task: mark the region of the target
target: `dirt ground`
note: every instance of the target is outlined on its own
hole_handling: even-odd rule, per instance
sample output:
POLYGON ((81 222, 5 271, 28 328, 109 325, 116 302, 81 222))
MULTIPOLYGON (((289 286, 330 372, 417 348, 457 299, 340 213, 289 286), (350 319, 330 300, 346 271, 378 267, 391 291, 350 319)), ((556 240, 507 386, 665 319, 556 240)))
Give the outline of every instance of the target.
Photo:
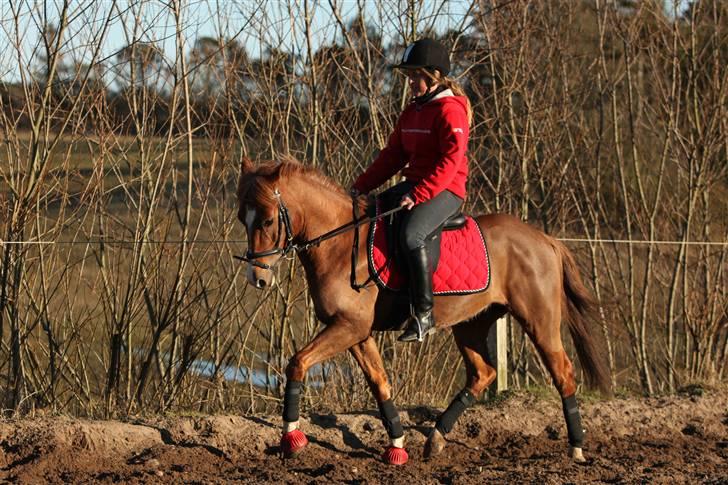
POLYGON ((686 395, 645 399, 616 399, 582 404, 587 440, 584 448, 587 464, 574 464, 566 457, 566 434, 559 401, 522 392, 492 405, 480 404, 465 413, 448 438, 449 442, 442 454, 426 462, 422 458, 422 446, 438 410, 425 407, 402 410, 410 461, 402 467, 386 466, 379 457, 388 440, 374 411, 334 415, 309 414, 301 422, 312 444, 297 457, 284 461, 278 456, 279 416, 226 416, 146 418, 128 422, 83 420, 59 417, 0 421, 0 481, 27 483, 45 482, 220 483, 232 481, 258 483, 502 483, 506 482, 573 483, 605 482, 610 483, 728 483, 728 390, 710 390, 686 395))

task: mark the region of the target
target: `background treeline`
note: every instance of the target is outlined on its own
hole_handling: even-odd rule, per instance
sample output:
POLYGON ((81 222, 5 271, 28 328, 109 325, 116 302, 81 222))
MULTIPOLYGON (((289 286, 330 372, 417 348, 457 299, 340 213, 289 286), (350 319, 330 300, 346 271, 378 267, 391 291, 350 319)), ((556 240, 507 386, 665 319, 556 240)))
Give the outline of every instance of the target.
MULTIPOLYGON (((407 99, 404 78, 387 67, 401 56, 403 45, 425 34, 442 38, 452 49, 454 73, 469 94, 475 113, 470 146, 469 212, 511 212, 557 237, 581 239, 567 242, 601 304, 595 323, 618 388, 649 394, 675 391, 693 382, 725 382, 728 371, 728 292, 726 282, 728 227, 728 6, 719 0, 673 4, 661 1, 484 1, 468 3, 393 1, 187 2, 123 1, 85 2, 53 1, 4 5, 0 17, 5 38, 0 46, 0 368, 2 408, 23 412, 40 408, 90 415, 186 410, 231 412, 273 410, 278 406, 286 360, 318 331, 299 264, 282 266, 279 286, 263 294, 247 287, 243 267, 231 257, 244 251, 244 229, 236 219, 235 185, 242 154, 258 160, 292 155, 347 186, 381 148, 407 99), (201 26, 212 27, 216 35, 199 35, 201 26), (112 37, 125 44, 109 50, 112 37)), ((460 358, 448 332, 441 332, 421 346, 396 345, 392 335, 378 336, 399 403, 443 404, 463 382, 460 358)), ((339 408, 372 405, 368 389, 350 357, 343 356, 311 372, 305 402, 339 408)), ((513 388, 550 382, 516 322, 509 326, 509 382, 513 388)))

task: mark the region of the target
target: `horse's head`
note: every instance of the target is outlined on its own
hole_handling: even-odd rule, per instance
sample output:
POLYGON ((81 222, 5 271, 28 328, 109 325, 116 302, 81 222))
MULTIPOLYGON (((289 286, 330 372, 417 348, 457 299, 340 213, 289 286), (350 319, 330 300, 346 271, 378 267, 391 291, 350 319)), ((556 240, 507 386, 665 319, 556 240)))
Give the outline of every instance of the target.
POLYGON ((247 233, 248 249, 244 259, 248 262, 247 279, 257 288, 262 289, 272 285, 276 279, 272 269, 291 248, 292 228, 288 211, 280 197, 279 186, 281 164, 271 164, 255 167, 249 159, 243 159, 237 190, 238 204, 238 218, 244 225, 247 233))

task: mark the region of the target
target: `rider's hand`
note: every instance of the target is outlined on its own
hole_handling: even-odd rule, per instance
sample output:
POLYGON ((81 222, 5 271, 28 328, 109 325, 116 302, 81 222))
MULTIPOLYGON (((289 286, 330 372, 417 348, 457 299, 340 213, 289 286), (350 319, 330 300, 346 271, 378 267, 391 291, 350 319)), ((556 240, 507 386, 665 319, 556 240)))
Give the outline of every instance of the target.
POLYGON ((399 205, 406 208, 407 210, 411 210, 415 205, 415 203, 412 197, 408 194, 407 194, 402 197, 402 198, 399 205))

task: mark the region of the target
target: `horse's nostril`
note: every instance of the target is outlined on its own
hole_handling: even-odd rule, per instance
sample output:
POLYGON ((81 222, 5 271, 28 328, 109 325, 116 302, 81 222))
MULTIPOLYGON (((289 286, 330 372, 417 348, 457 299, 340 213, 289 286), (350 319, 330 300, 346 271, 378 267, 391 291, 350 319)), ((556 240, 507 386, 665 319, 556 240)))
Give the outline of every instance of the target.
POLYGON ((266 285, 266 281, 263 279, 258 279, 257 282, 257 287, 260 288, 264 288, 266 285))

